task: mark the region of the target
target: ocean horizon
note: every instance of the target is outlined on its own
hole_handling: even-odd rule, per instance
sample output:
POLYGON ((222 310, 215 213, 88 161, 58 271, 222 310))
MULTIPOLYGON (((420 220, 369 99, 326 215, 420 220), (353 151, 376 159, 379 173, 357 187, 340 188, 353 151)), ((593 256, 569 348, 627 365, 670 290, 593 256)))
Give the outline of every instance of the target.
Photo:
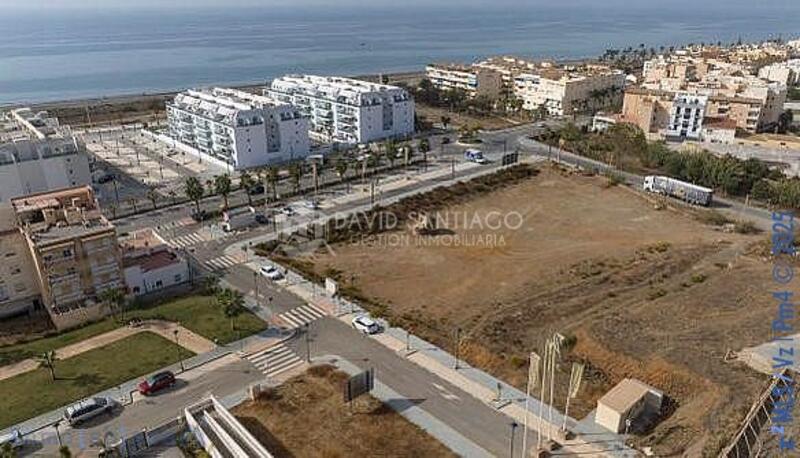
POLYGON ((800 17, 800 5, 780 5, 780 9, 751 5, 684 8, 648 5, 638 7, 613 4, 578 8, 555 5, 514 6, 509 8, 467 7, 458 9, 422 6, 332 9, 328 8, 299 9, 267 7, 89 11, 0 11, 0 27, 5 37, 0 43, 0 104, 18 104, 171 91, 203 85, 259 83, 287 73, 315 73, 329 75, 359 75, 423 70, 426 63, 443 61, 470 62, 491 55, 510 54, 537 59, 579 59, 597 56, 609 48, 678 46, 690 43, 726 43, 796 37, 800 32, 795 18, 800 17))

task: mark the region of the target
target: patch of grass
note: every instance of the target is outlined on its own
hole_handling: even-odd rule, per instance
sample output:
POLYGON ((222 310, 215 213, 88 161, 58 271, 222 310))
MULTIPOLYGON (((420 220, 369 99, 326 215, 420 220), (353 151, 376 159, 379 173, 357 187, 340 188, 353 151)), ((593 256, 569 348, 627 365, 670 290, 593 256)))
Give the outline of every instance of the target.
POLYGON ((0 393, 3 393, 4 408, 0 410, 0 428, 22 421, 138 377, 179 361, 179 349, 183 358, 194 356, 189 350, 182 349, 163 337, 148 332, 134 335, 97 349, 86 352, 71 358, 55 362, 57 381, 51 381, 49 371, 42 368, 0 381, 0 393))
POLYGON ((41 338, 29 341, 6 346, 0 348, 0 366, 6 365, 42 354, 42 353, 64 347, 112 330, 120 326, 111 319, 106 319, 101 321, 89 324, 79 328, 60 333, 53 332, 51 335, 41 338))
MULTIPOLYGON (((225 344, 261 331, 267 327, 266 323, 252 313, 247 311, 236 318, 235 322, 236 330, 231 330, 229 320, 216 305, 212 296, 193 295, 166 300, 162 303, 143 305, 126 312, 126 321, 137 317, 143 319, 160 319, 179 323, 188 329, 211 340, 217 339, 218 343, 225 344)), ((37 356, 47 351, 58 349, 110 331, 124 325, 111 317, 82 327, 23 343, 0 347, 0 367, 37 356)))
POLYGON ((694 283, 702 283, 707 279, 707 275, 703 274, 693 274, 691 277, 691 281, 694 283))
POLYGON ((217 306, 213 296, 202 296, 196 295, 171 300, 152 306, 148 306, 129 313, 130 317, 138 317, 144 319, 160 319, 179 323, 188 329, 212 341, 216 339, 219 344, 225 344, 256 333, 265 329, 268 325, 255 315, 248 311, 235 318, 235 330, 231 330, 230 321, 217 306))

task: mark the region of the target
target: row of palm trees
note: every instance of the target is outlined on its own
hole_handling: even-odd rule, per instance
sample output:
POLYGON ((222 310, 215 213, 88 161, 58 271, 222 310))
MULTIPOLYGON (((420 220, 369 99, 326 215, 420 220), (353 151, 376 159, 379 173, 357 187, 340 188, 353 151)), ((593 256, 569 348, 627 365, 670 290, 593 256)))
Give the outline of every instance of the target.
MULTIPOLYGON (((229 196, 234 190, 230 174, 217 175, 211 180, 207 180, 204 184, 198 177, 187 177, 184 183, 184 192, 186 197, 194 203, 196 211, 200 214, 200 201, 205 197, 216 194, 221 196, 223 200, 223 208, 227 210, 229 206, 229 196)), ((252 171, 244 171, 240 174, 239 183, 239 188, 245 191, 249 205, 252 205, 252 191, 261 185, 271 194, 273 200, 277 200, 278 194, 277 189, 281 174, 280 169, 276 166, 268 166, 252 171)), ((377 145, 377 150, 372 152, 367 161, 367 166, 374 169, 379 166, 384 158, 394 167, 396 161, 403 159, 410 162, 415 150, 411 144, 402 144, 391 140, 377 145)), ((304 163, 295 162, 287 166, 286 171, 295 193, 300 192, 302 179, 305 175, 304 163)), ((334 164, 334 169, 340 180, 344 180, 348 172, 356 161, 352 158, 345 155, 338 158, 334 164)), ((419 141, 416 150, 425 156, 425 162, 427 162, 427 153, 431 150, 428 138, 424 138, 419 141)), ((156 208, 157 193, 152 195, 148 193, 148 197, 156 208)))

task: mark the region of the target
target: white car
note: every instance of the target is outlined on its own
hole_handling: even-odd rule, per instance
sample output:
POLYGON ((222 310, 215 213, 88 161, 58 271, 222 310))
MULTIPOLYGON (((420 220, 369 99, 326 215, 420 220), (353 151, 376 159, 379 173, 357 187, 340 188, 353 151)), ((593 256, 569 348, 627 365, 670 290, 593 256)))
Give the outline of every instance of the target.
POLYGON ((24 443, 21 432, 18 430, 14 430, 4 435, 0 436, 0 451, 8 444, 14 450, 18 449, 23 447, 24 443))
POLYGON ((260 273, 267 278, 271 280, 279 280, 283 278, 283 273, 279 269, 274 266, 270 265, 265 265, 260 268, 260 273))
POLYGON ((64 419, 71 425, 75 425, 100 415, 108 413, 114 409, 116 405, 115 401, 107 397, 93 397, 67 407, 64 412, 64 419))
POLYGON ((307 200, 303 202, 303 205, 307 208, 312 210, 316 210, 320 208, 318 202, 314 200, 307 200))
POLYGON ((379 324, 368 316, 362 316, 364 315, 355 317, 352 321, 352 326, 356 329, 364 333, 369 335, 378 333, 381 329, 379 324))

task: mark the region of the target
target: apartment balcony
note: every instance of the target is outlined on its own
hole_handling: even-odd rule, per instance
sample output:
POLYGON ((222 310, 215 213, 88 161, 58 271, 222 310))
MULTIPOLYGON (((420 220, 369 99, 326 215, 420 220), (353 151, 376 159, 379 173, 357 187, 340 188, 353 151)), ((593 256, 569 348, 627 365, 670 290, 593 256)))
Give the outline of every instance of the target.
POLYGON ((51 297, 53 301, 56 306, 61 306, 73 303, 81 300, 85 297, 82 290, 78 289, 78 290, 66 292, 67 293, 56 294, 51 292, 51 297))
POLYGON ((97 265, 91 265, 90 270, 93 277, 105 274, 114 273, 119 273, 119 265, 115 262, 110 262, 105 264, 97 265))

